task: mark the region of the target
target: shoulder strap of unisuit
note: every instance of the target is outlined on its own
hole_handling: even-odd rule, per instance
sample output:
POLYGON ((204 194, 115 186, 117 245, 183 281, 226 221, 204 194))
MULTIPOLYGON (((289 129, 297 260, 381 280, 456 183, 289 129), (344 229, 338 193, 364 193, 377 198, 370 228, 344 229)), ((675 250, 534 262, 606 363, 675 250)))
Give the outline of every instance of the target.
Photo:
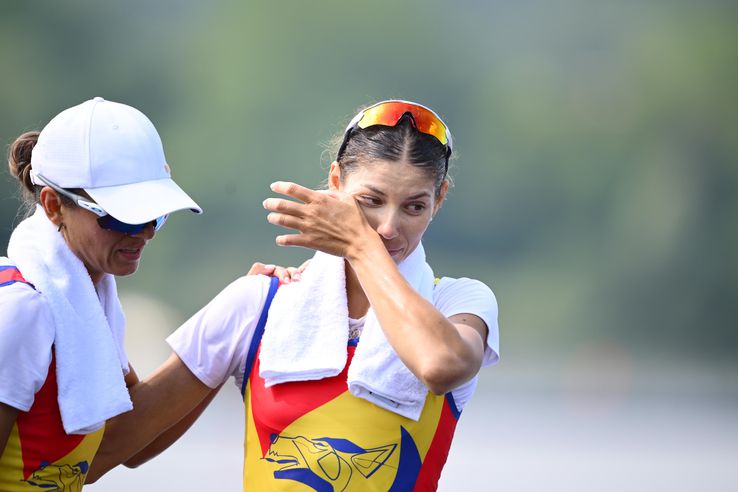
POLYGON ((265 326, 267 321, 269 308, 279 286, 279 279, 276 277, 271 277, 269 291, 253 336, 247 356, 241 391, 243 396, 246 386, 256 355, 257 350, 264 333, 265 326))
POLYGON ((8 265, 0 266, 0 287, 13 284, 13 283, 20 282, 26 284, 35 289, 35 287, 29 282, 25 280, 19 270, 14 266, 8 265))

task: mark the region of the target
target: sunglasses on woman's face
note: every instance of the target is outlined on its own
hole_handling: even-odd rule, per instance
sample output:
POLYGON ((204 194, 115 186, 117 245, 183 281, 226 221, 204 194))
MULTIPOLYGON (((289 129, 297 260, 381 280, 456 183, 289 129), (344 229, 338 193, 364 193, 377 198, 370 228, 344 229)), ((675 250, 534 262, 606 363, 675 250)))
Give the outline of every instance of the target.
POLYGON ((445 124, 435 112, 428 108, 413 102, 398 100, 389 100, 378 103, 363 110, 354 117, 346 128, 343 141, 338 152, 339 157, 343 154, 349 139, 351 132, 358 128, 364 129, 374 125, 381 125, 393 127, 397 125, 404 115, 409 114, 412 125, 419 131, 434 137, 447 148, 447 157, 451 155, 453 145, 450 132, 445 124))
POLYGON ((129 224, 121 221, 106 212, 104 209, 94 202, 82 196, 60 187, 49 180, 40 174, 34 175, 45 184, 59 193, 71 199, 76 205, 89 211, 98 216, 97 222, 100 227, 104 229, 124 233, 130 235, 136 235, 143 231, 148 225, 153 223, 155 232, 163 226, 169 215, 164 215, 152 221, 142 224, 129 224))

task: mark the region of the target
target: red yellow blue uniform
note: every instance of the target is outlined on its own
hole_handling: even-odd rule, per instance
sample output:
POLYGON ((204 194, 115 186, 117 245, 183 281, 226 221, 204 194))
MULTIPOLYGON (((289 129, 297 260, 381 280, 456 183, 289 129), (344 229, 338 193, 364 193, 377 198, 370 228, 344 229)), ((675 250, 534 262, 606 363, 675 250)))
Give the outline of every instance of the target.
MULTIPOLYGON (((419 421, 407 419, 350 394, 347 389, 347 372, 359 340, 350 336, 347 345, 347 363, 340 375, 315 381, 282 383, 267 388, 259 374, 259 352, 271 301, 277 289, 277 280, 261 276, 245 276, 235 280, 166 339, 168 343, 183 362, 198 379, 211 388, 217 388, 232 376, 243 393, 245 408, 245 444, 243 487, 247 491, 422 491, 435 490, 446 459, 460 413, 473 395, 478 375, 443 396, 428 394, 419 421)), ((466 312, 481 318, 488 326, 483 367, 498 361, 499 345, 496 298, 488 287, 475 279, 442 277, 433 290, 433 305, 446 317, 466 312)), ((364 321, 348 319, 348 333, 360 331, 364 321)))
MULTIPOLYGON (((57 385, 54 354, 52 348, 51 361, 45 381, 34 397, 32 407, 27 411, 19 411, 14 425, 4 450, 0 456, 0 491, 5 492, 55 491, 76 492, 81 491, 89 467, 102 439, 104 428, 88 435, 67 435, 63 429, 57 398, 57 385)), ((14 266, 1 266, 0 271, 0 288, 19 283, 32 287, 14 266)))
POLYGON ((347 387, 347 374, 358 340, 349 340, 347 364, 342 373, 337 376, 314 381, 284 383, 267 388, 259 374, 259 360, 258 353, 270 303, 278 282, 273 278, 268 297, 247 355, 244 378, 245 432, 244 490, 297 491, 331 492, 336 491, 429 491, 436 490, 441 471, 446 460, 459 416, 452 394, 436 395, 429 393, 420 419, 415 421, 388 411, 350 394, 347 387))

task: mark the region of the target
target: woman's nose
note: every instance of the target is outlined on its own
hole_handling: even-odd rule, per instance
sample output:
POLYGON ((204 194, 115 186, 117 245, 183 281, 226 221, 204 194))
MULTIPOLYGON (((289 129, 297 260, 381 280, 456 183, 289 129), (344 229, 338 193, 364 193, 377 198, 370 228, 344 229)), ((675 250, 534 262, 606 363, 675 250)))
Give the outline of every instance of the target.
POLYGON ((381 235, 385 239, 393 239, 399 235, 399 225, 398 221, 399 219, 396 213, 390 212, 386 212, 388 213, 380 215, 377 229, 377 233, 381 235))

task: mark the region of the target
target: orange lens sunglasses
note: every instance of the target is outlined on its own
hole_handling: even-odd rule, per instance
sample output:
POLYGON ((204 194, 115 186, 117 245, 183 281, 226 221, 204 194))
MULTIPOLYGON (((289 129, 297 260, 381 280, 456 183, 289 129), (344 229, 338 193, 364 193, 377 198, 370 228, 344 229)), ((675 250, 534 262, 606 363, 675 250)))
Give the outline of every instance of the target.
POLYGON ((373 105, 363 110, 354 117, 346 128, 343 141, 338 152, 338 157, 342 156, 348 142, 351 132, 358 128, 364 129, 374 125, 395 126, 405 114, 410 114, 412 125, 420 132, 433 136, 442 144, 447 147, 447 160, 452 150, 452 138, 449 129, 436 113, 429 108, 413 102, 401 100, 386 100, 373 105))

